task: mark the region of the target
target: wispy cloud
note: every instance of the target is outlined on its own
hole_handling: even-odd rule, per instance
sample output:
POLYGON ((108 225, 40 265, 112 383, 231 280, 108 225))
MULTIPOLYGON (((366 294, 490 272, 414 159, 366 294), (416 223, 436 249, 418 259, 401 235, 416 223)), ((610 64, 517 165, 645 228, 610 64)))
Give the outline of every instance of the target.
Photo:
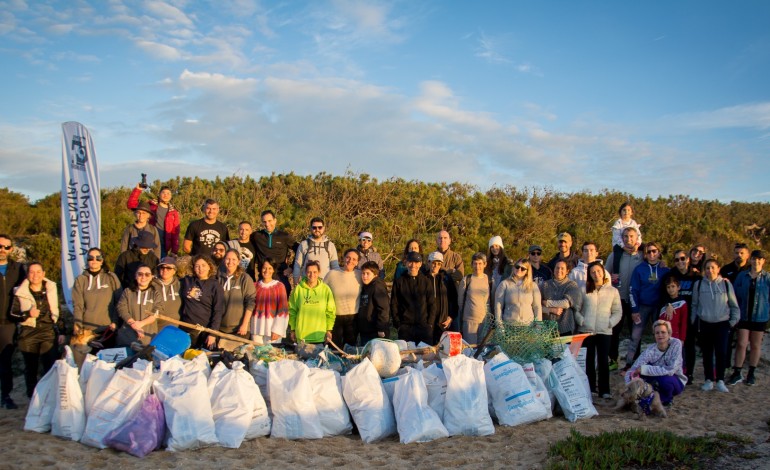
POLYGON ((666 122, 678 123, 678 127, 683 126, 702 130, 736 128, 743 128, 763 130, 770 128, 770 102, 760 102, 758 103, 750 103, 727 107, 714 110, 695 113, 686 113, 665 118, 666 122))

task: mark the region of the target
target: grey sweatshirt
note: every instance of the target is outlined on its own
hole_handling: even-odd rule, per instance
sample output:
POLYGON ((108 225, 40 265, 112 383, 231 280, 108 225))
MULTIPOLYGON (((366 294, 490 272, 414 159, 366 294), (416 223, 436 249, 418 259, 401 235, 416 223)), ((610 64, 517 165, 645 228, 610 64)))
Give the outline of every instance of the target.
POLYGON ((735 295, 733 287, 729 281, 719 276, 714 281, 710 281, 705 277, 694 282, 692 302, 693 306, 690 318, 692 324, 697 317, 708 323, 716 323, 730 320, 729 321, 731 327, 736 325, 740 318, 740 310, 735 295))

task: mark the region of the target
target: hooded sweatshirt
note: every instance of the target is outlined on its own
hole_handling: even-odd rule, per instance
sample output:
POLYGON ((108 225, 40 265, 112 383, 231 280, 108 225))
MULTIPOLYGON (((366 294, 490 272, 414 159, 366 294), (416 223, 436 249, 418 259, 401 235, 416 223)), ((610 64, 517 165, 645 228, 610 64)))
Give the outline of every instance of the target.
POLYGON ((295 333, 297 341, 303 340, 309 343, 320 343, 324 341, 326 332, 333 329, 336 311, 336 306, 332 292, 328 285, 319 279, 315 287, 309 286, 305 277, 291 293, 289 303, 289 326, 295 333))
POLYGON ((733 288, 729 281, 718 275, 714 281, 710 281, 705 277, 700 280, 695 282, 693 292, 693 306, 690 318, 693 324, 697 318, 708 323, 716 323, 729 321, 731 327, 736 325, 740 318, 740 309, 737 302, 733 288))
POLYGON ((72 289, 73 313, 75 321, 79 328, 93 329, 117 322, 117 315, 115 311, 115 307, 118 299, 116 294, 120 291, 120 282, 117 276, 113 273, 101 270, 96 273, 86 270, 75 279, 72 289))
POLYGON ((638 313, 642 305, 649 307, 658 307, 660 292, 660 283, 663 278, 668 272, 669 268, 665 267, 659 262, 653 265, 645 261, 635 268, 631 276, 630 285, 630 297, 632 313, 638 313))
MULTIPOLYGON (((155 284, 151 283, 144 291, 137 288, 124 289, 118 302, 117 307, 117 312, 120 317, 125 323, 132 319, 136 321, 142 321, 151 316, 156 312, 163 315, 164 310, 162 295, 156 288, 155 284)), ((145 335, 141 342, 147 345, 158 332, 157 320, 144 326, 142 329, 145 335)))
POLYGON ((363 334, 372 336, 380 332, 388 333, 390 326, 390 309, 388 293, 385 283, 381 278, 377 277, 372 280, 368 285, 363 285, 361 292, 357 316, 357 324, 359 331, 363 334))
POLYGON ((238 329, 242 322, 246 311, 253 312, 255 307, 256 290, 254 282, 250 275, 244 272, 237 277, 225 273, 220 271, 217 276, 219 283, 223 286, 225 311, 219 330, 228 333, 235 333, 238 329))
POLYGON ((161 294, 164 305, 164 315, 179 321, 182 304, 182 300, 180 292, 181 287, 179 278, 175 276, 169 284, 164 284, 162 280, 154 277, 153 282, 156 288, 161 294))
POLYGON ((183 301, 181 320, 190 323, 196 324, 216 330, 219 330, 225 308, 224 299, 224 292, 222 287, 217 280, 216 276, 211 276, 204 281, 194 276, 186 276, 181 281, 181 293, 183 301))
POLYGON ((293 271, 293 276, 296 282, 300 281, 300 276, 304 275, 307 262, 313 260, 319 261, 320 265, 320 279, 323 279, 331 269, 339 269, 338 254, 335 246, 326 235, 323 235, 320 241, 316 241, 310 236, 301 242, 296 250, 295 261, 293 271))
POLYGON ((581 310, 583 302, 583 293, 575 281, 566 277, 560 281, 553 279, 544 282, 543 285, 542 297, 545 301, 544 306, 564 309, 561 315, 555 315, 543 312, 543 319, 557 322, 560 334, 572 334, 575 327, 575 312, 581 310))

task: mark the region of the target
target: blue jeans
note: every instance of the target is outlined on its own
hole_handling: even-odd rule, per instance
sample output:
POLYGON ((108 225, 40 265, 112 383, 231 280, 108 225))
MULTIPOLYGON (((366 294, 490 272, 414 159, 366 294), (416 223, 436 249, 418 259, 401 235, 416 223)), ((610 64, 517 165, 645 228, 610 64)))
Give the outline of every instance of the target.
POLYGON ((655 307, 650 305, 640 305, 639 313, 641 317, 641 320, 639 324, 633 324, 630 343, 627 351, 626 364, 633 364, 633 362, 639 355, 640 344, 642 335, 650 318, 655 318, 655 307))

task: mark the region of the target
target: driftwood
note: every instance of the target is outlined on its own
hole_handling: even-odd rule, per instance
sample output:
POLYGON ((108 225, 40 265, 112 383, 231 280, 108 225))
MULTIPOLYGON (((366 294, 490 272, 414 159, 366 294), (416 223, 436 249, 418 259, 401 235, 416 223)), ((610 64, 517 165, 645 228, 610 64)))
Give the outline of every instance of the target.
POLYGON ((208 333, 225 339, 255 346, 262 346, 262 345, 252 340, 210 329, 197 324, 192 324, 171 318, 161 314, 154 314, 159 319, 175 325, 186 327, 186 328, 208 333))

